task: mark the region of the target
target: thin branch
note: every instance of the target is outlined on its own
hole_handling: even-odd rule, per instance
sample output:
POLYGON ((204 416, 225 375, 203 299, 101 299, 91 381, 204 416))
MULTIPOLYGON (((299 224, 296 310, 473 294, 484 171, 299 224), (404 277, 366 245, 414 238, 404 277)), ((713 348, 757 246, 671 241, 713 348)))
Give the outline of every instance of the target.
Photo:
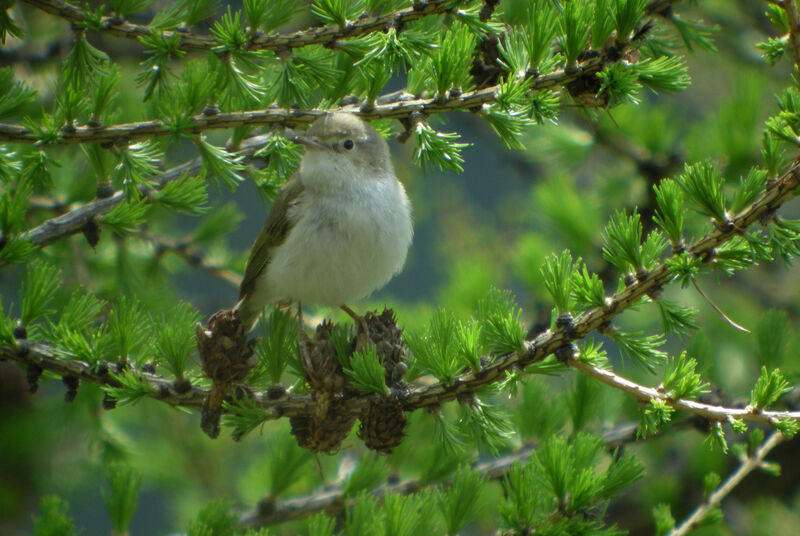
POLYGON ((789 27, 790 38, 790 42, 792 49, 795 66, 800 69, 800 27, 798 24, 798 14, 796 5, 794 0, 782 0, 781 5, 786 14, 789 27))
MULTIPOLYGON (((505 378, 508 370, 524 370, 526 366, 541 361, 558 350, 596 330, 636 303, 654 289, 670 283, 675 279, 667 264, 663 263, 629 286, 608 298, 606 306, 590 309, 577 317, 571 329, 547 330, 532 341, 525 341, 525 350, 489 357, 489 364, 476 371, 471 370, 462 374, 449 384, 437 383, 413 386, 406 391, 394 393, 404 410, 409 411, 454 400, 461 394, 475 392, 505 378)), ((684 253, 696 258, 706 258, 710 251, 738 235, 764 215, 775 211, 781 204, 795 196, 795 190, 800 182, 797 164, 767 188, 759 198, 732 219, 732 225, 721 228, 715 228, 688 248, 684 253)), ((14 347, 0 347, 0 358, 25 364, 32 364, 42 369, 92 382, 113 385, 113 378, 99 373, 83 361, 58 358, 54 347, 44 343, 28 343, 14 347)), ((266 391, 252 391, 253 403, 267 410, 270 418, 305 416, 314 414, 316 406, 311 394, 284 393, 279 399, 270 398, 266 391)), ((143 378, 153 386, 153 397, 171 404, 199 409, 208 395, 209 389, 195 386, 188 392, 181 395, 175 392, 170 380, 151 374, 141 374, 143 378)), ((754 411, 734 408, 715 411, 713 406, 698 405, 688 402, 680 408, 691 413, 703 415, 711 414, 719 418, 730 415, 753 422, 771 423, 773 419, 800 419, 800 412, 754 411)), ((340 407, 341 415, 358 415, 379 395, 357 394, 342 400, 340 407)), ((637 384, 624 384, 633 393, 640 392, 637 384)), ((654 393, 643 391, 648 401, 654 393)), ((618 382, 617 378, 609 377, 608 381, 618 382)))
MULTIPOLYGON (((451 95, 444 99, 438 97, 424 98, 413 98, 406 94, 400 94, 393 100, 380 100, 370 110, 364 110, 357 104, 340 107, 339 110, 356 114, 365 120, 386 119, 407 119, 414 113, 429 115, 459 110, 471 110, 496 100, 499 86, 492 86, 487 88, 451 95)), ((232 128, 242 126, 256 126, 279 125, 294 127, 309 124, 319 117, 328 114, 332 110, 318 109, 296 109, 269 108, 260 110, 219 113, 212 115, 195 115, 186 127, 181 129, 181 134, 199 134, 206 131, 232 128)), ((173 135, 174 131, 161 120, 152 120, 97 127, 76 126, 73 131, 61 132, 57 144, 124 142, 140 138, 173 135)), ((599 57, 594 57, 568 71, 560 70, 544 75, 534 77, 531 87, 532 91, 562 86, 583 76, 590 76, 600 71, 609 60, 599 57)), ((35 143, 40 141, 33 131, 24 126, 0 122, 0 141, 19 143, 35 143)))
MULTIPOLYGON (((109 212, 126 198, 123 191, 119 190, 109 197, 96 200, 71 210, 63 215, 49 219, 32 229, 22 234, 19 238, 39 247, 44 247, 64 238, 81 232, 88 224, 97 218, 109 212)), ((198 157, 190 161, 175 167, 151 179, 155 186, 154 190, 159 190, 169 182, 178 179, 185 173, 196 174, 203 166, 202 158, 198 157)), ((270 134, 250 137, 244 141, 240 149, 240 153, 247 157, 252 157, 255 152, 264 147, 269 139, 270 134)), ((148 198, 146 190, 142 192, 148 198)))
MULTIPOLYGON (((391 28, 400 28, 404 25, 427 16, 456 11, 456 5, 450 0, 415 0, 411 7, 376 16, 362 17, 348 23, 343 27, 328 26, 298 31, 290 34, 254 34, 246 46, 248 50, 270 50, 279 51, 313 45, 322 45, 333 46, 339 39, 353 38, 375 32, 386 32, 391 28)), ((101 17, 98 30, 115 36, 136 40, 156 34, 168 39, 176 34, 182 38, 178 48, 185 50, 202 50, 211 51, 220 44, 213 36, 189 31, 168 30, 162 31, 152 27, 128 22, 115 15, 101 17)), ((72 23, 87 23, 94 29, 94 23, 89 23, 89 17, 84 10, 60 0, 24 0, 25 2, 46 12, 60 17, 72 23)), ((646 15, 658 15, 680 0, 653 0, 645 10, 646 15)))
MULTIPOLYGON (((257 507, 247 511, 239 517, 239 526, 255 528, 279 524, 307 517, 322 512, 335 515, 344 510, 347 500, 341 488, 318 491, 307 495, 281 500, 266 496, 260 500, 257 507)), ((535 451, 536 446, 528 444, 511 453, 492 460, 472 464, 472 469, 479 473, 488 480, 501 480, 515 463, 525 463, 535 451)), ((372 496, 379 499, 390 494, 398 494, 407 495, 421 490, 428 484, 422 479, 406 479, 399 482, 381 485, 370 491, 372 496)), ((629 423, 604 432, 602 438, 607 449, 612 450, 616 448, 639 440, 636 435, 637 423, 629 423)), ((670 430, 691 429, 692 425, 686 421, 670 427, 670 430)))
POLYGON ((762 443, 752 456, 746 458, 737 470, 721 485, 687 518, 678 526, 669 532, 668 536, 684 536, 697 526, 713 508, 717 507, 724 498, 752 471, 760 467, 765 457, 770 451, 784 440, 783 434, 775 430, 769 438, 762 443))
MULTIPOLYGON (((329 26, 308 29, 288 34, 254 34, 246 46, 248 50, 284 50, 313 45, 333 45, 338 39, 352 38, 374 32, 383 32, 430 15, 435 15, 454 9, 452 0, 421 0, 413 3, 411 7, 376 16, 366 17, 348 23, 344 28, 329 26)), ((103 16, 100 21, 98 30, 119 37, 136 40, 156 34, 168 39, 175 35, 180 36, 181 40, 178 48, 185 50, 200 50, 211 51, 221 43, 211 35, 189 31, 167 30, 163 31, 146 25, 135 24, 126 20, 120 20, 118 16, 103 16)), ((85 10, 60 0, 23 0, 27 3, 43 11, 60 17, 72 23, 88 24, 91 29, 95 27, 85 10)))
POLYGON ((741 408, 717 406, 686 399, 672 399, 664 392, 657 389, 641 385, 616 374, 612 371, 593 366, 571 356, 567 361, 567 365, 576 369, 582 373, 616 389, 631 395, 640 402, 648 403, 653 399, 663 401, 677 410, 684 411, 694 415, 703 417, 709 420, 726 422, 733 418, 748 422, 771 424, 778 420, 787 419, 800 420, 800 411, 766 411, 750 407, 741 408))
POLYGON ((190 241, 182 240, 180 241, 154 235, 146 231, 142 231, 136 234, 138 236, 154 245, 159 255, 164 252, 171 252, 182 258, 185 262, 191 266, 205 271, 237 290, 241 284, 242 276, 223 266, 213 263, 206 259, 205 253, 192 245, 190 241))

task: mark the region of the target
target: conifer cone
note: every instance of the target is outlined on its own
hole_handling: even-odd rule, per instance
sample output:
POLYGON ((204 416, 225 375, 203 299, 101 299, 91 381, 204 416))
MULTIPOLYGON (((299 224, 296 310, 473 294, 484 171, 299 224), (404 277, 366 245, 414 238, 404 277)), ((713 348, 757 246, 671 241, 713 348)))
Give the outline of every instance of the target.
POLYGON ((330 454, 336 451, 347 436, 355 421, 355 416, 350 416, 342 412, 338 404, 334 403, 329 408, 326 416, 320 419, 315 416, 290 418, 291 432, 295 437, 300 447, 315 452, 322 452, 330 454))
POLYGON ((404 436, 404 431, 407 421, 406 416, 399 401, 391 398, 385 398, 376 402, 372 402, 362 414, 358 435, 364 442, 367 447, 384 454, 390 454, 393 449, 400 444, 404 436))
POLYGON ((364 318, 368 331, 368 337, 375 346, 376 352, 380 359, 384 369, 386 382, 389 387, 396 386, 401 383, 407 369, 406 358, 406 350, 402 335, 403 331, 397 324, 395 316, 391 309, 386 309, 379 315, 374 312, 367 313, 364 318))
POLYGON ((345 377, 336 355, 336 352, 330 340, 333 324, 327 320, 318 325, 313 339, 300 340, 300 359, 317 405, 316 410, 316 418, 321 421, 325 419, 331 403, 336 396, 342 393, 345 383, 345 377))
POLYGON ((230 388, 235 384, 244 380, 248 372, 256 363, 254 352, 247 340, 247 328, 241 322, 237 314, 230 310, 221 310, 211 317, 205 329, 198 323, 196 330, 198 350, 203 371, 213 382, 211 391, 202 409, 201 427, 211 438, 218 437, 222 402, 230 388))

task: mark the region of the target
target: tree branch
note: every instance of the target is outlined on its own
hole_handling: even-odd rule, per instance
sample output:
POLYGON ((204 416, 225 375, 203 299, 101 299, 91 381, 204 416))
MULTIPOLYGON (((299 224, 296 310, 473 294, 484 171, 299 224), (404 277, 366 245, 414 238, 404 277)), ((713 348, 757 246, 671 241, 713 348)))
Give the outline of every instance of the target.
POLYGON ((593 366, 571 356, 567 361, 567 365, 574 368, 582 373, 616 389, 631 395, 640 402, 647 403, 654 399, 663 401, 677 410, 682 411, 714 421, 726 422, 733 418, 748 422, 771 424, 777 419, 787 419, 800 420, 800 411, 788 412, 765 411, 749 407, 741 408, 733 408, 710 405, 687 399, 672 399, 664 392, 654 388, 643 386, 616 374, 612 371, 593 366))
MULTIPOLYGON (((440 383, 414 386, 405 391, 392 393, 407 411, 455 400, 460 394, 473 393, 505 378, 508 370, 520 370, 539 361, 606 324, 629 307, 636 303, 653 289, 667 284, 674 280, 674 275, 666 264, 662 264, 627 287, 608 298, 606 307, 590 309, 577 317, 571 329, 547 330, 532 341, 526 341, 524 351, 511 352, 490 358, 490 363, 479 370, 465 372, 449 384, 440 383)), ((772 213, 784 202, 795 196, 795 189, 800 183, 800 175, 796 162, 791 169, 770 185, 759 198, 731 220, 730 226, 716 228, 687 248, 685 253, 695 258, 706 258, 711 250, 738 235, 766 214, 772 213)), ((15 347, 0 347, 0 357, 6 360, 32 364, 44 370, 101 384, 114 385, 116 381, 106 373, 100 374, 84 361, 58 358, 54 347, 44 343, 30 343, 26 342, 15 347)), ((270 418, 304 416, 313 415, 317 407, 310 394, 283 393, 279 398, 271 398, 266 391, 255 391, 250 394, 254 403, 268 411, 270 418)), ((210 391, 206 388, 194 386, 186 394, 178 394, 174 389, 173 382, 157 375, 142 373, 141 377, 153 386, 151 396, 171 404, 199 409, 210 391)), ((715 415, 724 416, 731 414, 752 422, 770 423, 775 419, 800 419, 800 412, 759 411, 755 413, 735 408, 730 410, 723 408, 715 415)), ((380 397, 373 394, 357 394, 341 401, 340 415, 359 415, 370 402, 380 397)), ((690 413, 706 415, 712 409, 687 403, 682 409, 690 413)), ((634 383, 630 388, 639 392, 634 383)))
MULTIPOLYGON (((479 109, 481 105, 496 101, 499 85, 440 98, 411 98, 404 93, 391 100, 379 100, 370 110, 364 110, 358 105, 340 106, 339 111, 354 113, 366 120, 385 119, 408 119, 412 113, 428 115, 453 111, 479 109)), ((243 111, 194 116, 190 124, 181 130, 181 134, 199 134, 206 131, 248 126, 280 125, 294 127, 309 124, 319 117, 333 111, 324 109, 296 109, 269 108, 261 110, 243 111)), ((77 126, 70 132, 61 131, 57 144, 124 142, 140 138, 170 135, 175 133, 162 120, 145 121, 97 127, 77 126)), ((594 57, 567 71, 561 70, 545 75, 535 76, 531 85, 532 91, 562 86, 583 76, 590 76, 600 71, 609 60, 602 57, 594 57)), ((0 141, 19 143, 35 143, 40 141, 33 131, 24 126, 0 122, 0 141)))
MULTIPOLYGON (((259 501, 258 506, 242 514, 239 519, 239 526, 255 528, 279 524, 307 517, 322 512, 335 515, 343 511, 348 501, 341 488, 318 491, 307 495, 281 500, 266 496, 259 501)), ((536 446, 528 444, 513 452, 492 460, 472 463, 472 469, 488 480, 501 480, 515 463, 525 463, 535 451, 536 446)), ((606 447, 610 450, 639 440, 636 435, 637 423, 630 423, 605 431, 602 437, 606 447)), ((391 494, 400 494, 405 495, 419 491, 427 485, 422 479, 406 479, 399 482, 379 486, 370 492, 373 497, 378 498, 391 494)), ((693 426, 688 421, 671 426, 669 430, 689 429, 693 426)))
POLYGON ((137 236, 151 243, 156 247, 157 255, 167 251, 171 252, 179 256, 189 265, 207 272, 234 288, 238 290, 242 279, 241 275, 223 266, 208 261, 205 257, 205 253, 192 245, 191 242, 184 240, 176 240, 154 235, 145 231, 140 231, 137 236))
MULTIPOLYGON (((362 18, 349 23, 343 28, 327 26, 299 31, 289 34, 254 34, 247 45, 247 50, 282 50, 298 48, 310 45, 331 45, 340 39, 356 37, 374 32, 385 32, 394 27, 398 27, 426 16, 443 13, 454 8, 451 0, 424 0, 415 2, 413 6, 382 15, 362 18)), ((132 23, 126 20, 120 20, 118 16, 105 16, 101 18, 98 30, 118 37, 136 40, 156 34, 168 39, 175 35, 180 35, 181 41, 178 47, 183 50, 200 50, 211 51, 220 44, 212 35, 188 31, 170 30, 163 31, 149 26, 132 23)), ((84 10, 60 0, 23 0, 27 3, 43 11, 60 17, 72 23, 82 24, 87 23, 94 29, 94 24, 84 10)))
POLYGON ((762 443, 753 455, 745 459, 739 468, 721 485, 686 519, 678 526, 669 532, 668 536, 683 536, 687 534, 701 522, 711 509, 715 508, 749 473, 760 467, 764 458, 770 451, 784 440, 783 434, 775 430, 769 438, 762 443))
MULTIPOLYGON (((113 193, 110 197, 96 200, 71 210, 64 214, 47 220, 36 227, 22 234, 19 238, 28 241, 37 247, 43 247, 51 244, 68 236, 79 233, 92 221, 110 211, 125 199, 124 191, 120 190, 113 193)), ((151 179, 155 184, 155 190, 159 190, 169 182, 177 179, 185 173, 194 174, 200 170, 203 164, 202 159, 198 157, 190 161, 175 167, 151 179)), ((244 141, 239 152, 247 157, 252 157, 254 153, 265 146, 271 135, 267 134, 249 138, 244 141)), ((147 189, 142 191, 146 198, 147 189)))

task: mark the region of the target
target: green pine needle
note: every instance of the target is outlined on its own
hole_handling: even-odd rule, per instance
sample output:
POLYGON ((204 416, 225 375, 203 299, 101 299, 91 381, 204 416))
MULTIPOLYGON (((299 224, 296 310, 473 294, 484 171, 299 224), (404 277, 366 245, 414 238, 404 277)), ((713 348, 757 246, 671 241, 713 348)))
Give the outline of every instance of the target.
POLYGON ((117 386, 106 385, 102 387, 109 397, 116 401, 117 407, 136 403, 144 397, 153 396, 156 392, 156 388, 132 369, 128 368, 119 373, 111 372, 109 373, 119 385, 117 386))
POLYGON ((108 468, 108 479, 110 486, 110 490, 104 497, 106 506, 111 519, 112 528, 115 534, 127 534, 131 521, 136 510, 142 478, 141 472, 131 466, 121 463, 113 463, 108 468))
POLYGON ((54 495, 46 495, 41 498, 39 505, 39 514, 34 521, 34 525, 33 536, 77 536, 78 533, 75 528, 73 519, 68 515, 68 503, 62 499, 54 495))
POLYGON ((208 199, 207 184, 205 180, 198 176, 191 177, 187 172, 177 179, 167 182, 162 189, 152 196, 152 201, 165 207, 173 210, 194 215, 205 213, 209 210, 207 205, 208 199))
POLYGON ((221 181, 233 192, 240 182, 244 180, 242 176, 238 173, 245 169, 241 162, 243 157, 230 153, 222 147, 217 147, 208 142, 204 136, 201 136, 196 139, 196 145, 204 163, 204 172, 221 181))
POLYGON ((446 133, 434 131, 426 122, 418 122, 414 129, 414 136, 416 143, 414 158, 423 168, 427 168, 435 164, 440 170, 451 170, 459 173, 463 171, 462 165, 464 160, 461 154, 461 150, 468 147, 472 144, 456 142, 461 136, 456 133, 446 133))
POLYGON ((626 333, 618 331, 614 331, 611 335, 611 337, 617 345, 621 354, 638 366, 652 373, 655 373, 655 367, 666 359, 666 353, 659 348, 666 342, 663 335, 657 334, 645 336, 641 332, 633 333, 626 333))
POLYGON ((477 517, 483 506, 481 498, 485 484, 484 478, 479 473, 467 468, 462 468, 454 476, 452 486, 438 496, 438 504, 445 521, 446 531, 447 536, 456 536, 466 525, 477 517))
MULTIPOLYGON (((569 312, 571 308, 572 288, 574 268, 573 263, 572 256, 569 250, 564 250, 560 255, 552 254, 545 258, 544 264, 540 269, 545 287, 553 298, 558 314, 569 312)), ((576 264, 582 262, 579 258, 576 264)))
POLYGON ((766 408, 776 402, 781 395, 791 390, 791 385, 781 373, 779 369, 774 369, 768 372, 767 368, 762 366, 760 376, 751 392, 751 406, 756 409, 766 408))
POLYGON ((270 414, 262 408, 257 405, 255 401, 247 397, 243 397, 229 402, 227 401, 223 402, 223 408, 226 412, 223 418, 223 424, 227 427, 232 429, 231 434, 235 441, 239 441, 250 432, 272 418, 270 414))
POLYGON ((22 299, 21 322, 23 326, 29 326, 38 319, 54 312, 50 307, 50 303, 55 296, 56 292, 60 285, 60 278, 61 270, 42 261, 37 260, 29 264, 22 288, 22 299))
POLYGON ((388 396, 389 392, 385 378, 385 371, 375 350, 374 346, 371 345, 353 353, 349 361, 349 366, 343 368, 344 372, 350 379, 356 389, 365 392, 373 392, 383 396, 388 396))
POLYGON ((693 358, 688 358, 684 350, 677 359, 669 357, 666 361, 666 367, 664 379, 662 382, 662 388, 671 399, 681 399, 685 398, 694 399, 702 394, 710 392, 709 383, 702 381, 701 375, 696 372, 697 361, 693 358))

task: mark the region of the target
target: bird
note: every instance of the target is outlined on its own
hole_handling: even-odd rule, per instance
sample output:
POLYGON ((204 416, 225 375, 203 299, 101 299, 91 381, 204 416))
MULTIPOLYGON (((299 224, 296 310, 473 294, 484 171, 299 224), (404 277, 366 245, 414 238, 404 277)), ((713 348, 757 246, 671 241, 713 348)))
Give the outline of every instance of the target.
POLYGON ((333 112, 316 119, 304 135, 298 135, 292 140, 306 147, 298 168, 278 192, 265 223, 250 252, 240 290, 239 300, 234 308, 244 326, 252 329, 266 305, 295 302, 342 308, 357 320, 358 316, 345 304, 365 297, 383 286, 403 268, 413 237, 411 204, 402 183, 396 177, 388 144, 374 128, 353 113, 333 112))

